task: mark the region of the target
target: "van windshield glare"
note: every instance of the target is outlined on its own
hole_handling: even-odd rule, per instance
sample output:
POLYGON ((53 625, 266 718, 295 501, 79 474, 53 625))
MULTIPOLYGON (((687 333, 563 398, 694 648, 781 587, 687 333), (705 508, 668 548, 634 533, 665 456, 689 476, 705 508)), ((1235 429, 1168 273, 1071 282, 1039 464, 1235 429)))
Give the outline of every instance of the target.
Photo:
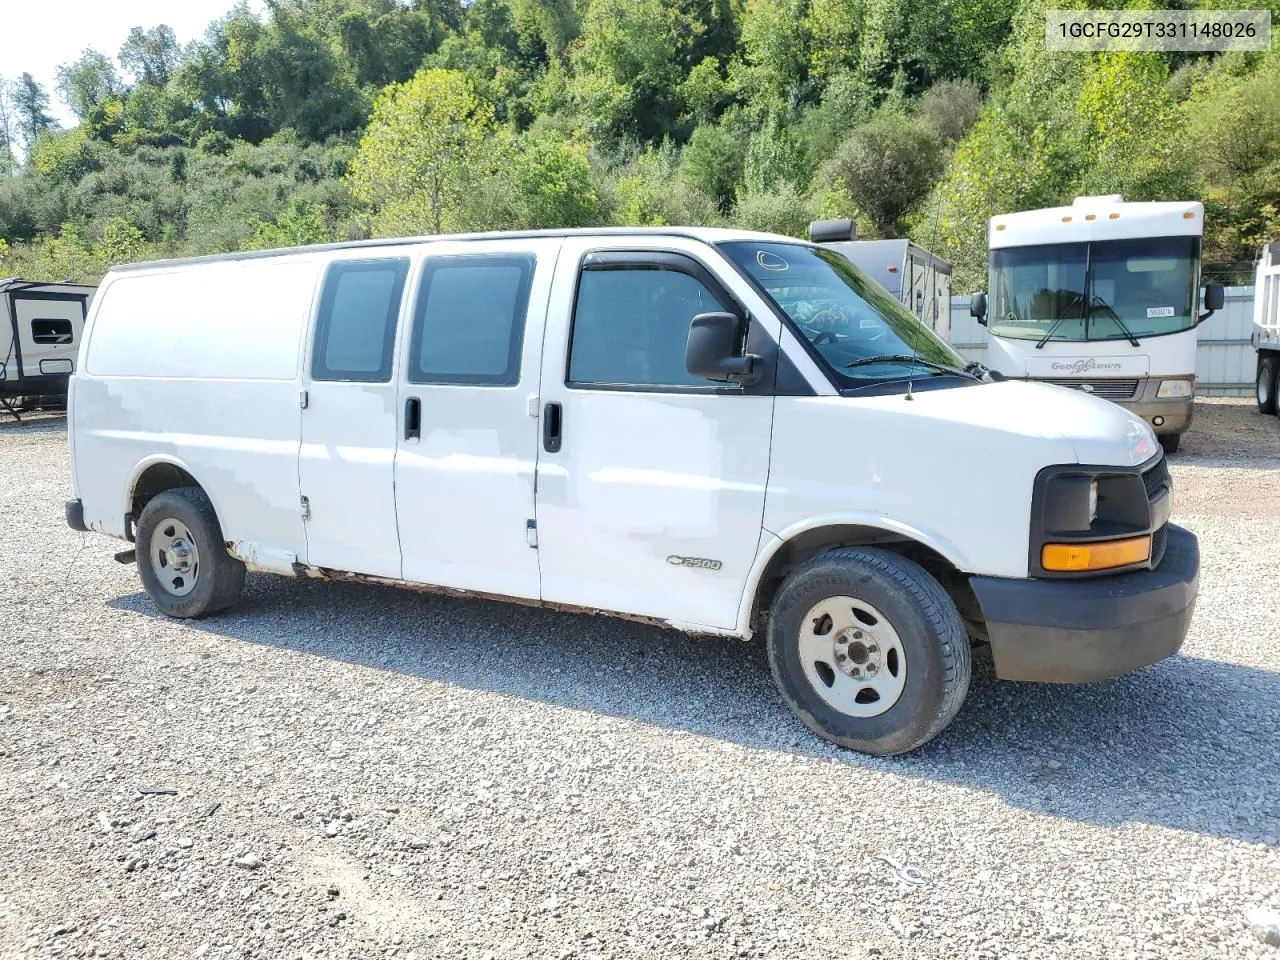
POLYGON ((842 386, 856 386, 874 382, 949 375, 949 368, 963 371, 966 361, 918 320, 900 302, 838 253, 801 244, 733 241, 718 246, 749 277, 781 313, 791 321, 842 386), (913 355, 928 363, 928 367, 912 361, 913 355), (881 362, 859 364, 871 358, 883 358, 881 362))

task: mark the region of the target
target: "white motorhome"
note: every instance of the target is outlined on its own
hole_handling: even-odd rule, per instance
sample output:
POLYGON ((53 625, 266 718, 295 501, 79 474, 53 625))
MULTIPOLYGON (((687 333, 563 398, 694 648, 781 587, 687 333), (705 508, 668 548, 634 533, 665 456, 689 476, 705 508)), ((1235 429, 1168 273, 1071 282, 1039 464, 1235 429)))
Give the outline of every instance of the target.
POLYGON ((17 418, 19 408, 39 403, 59 403, 65 400, 69 378, 73 371, 88 303, 95 287, 71 282, 45 283, 9 278, 0 281, 0 403, 6 412, 17 418))
POLYGON ((986 366, 1006 377, 1037 380, 1085 391, 1126 406, 1150 424, 1167 452, 1175 452, 1192 419, 1198 324, 1223 305, 1223 285, 1210 283, 1205 292, 1206 313, 1200 314, 1199 286, 1203 209, 1199 202, 1124 202, 1120 195, 1076 197, 1072 205, 996 216, 989 223, 990 268, 988 294, 975 294, 970 311, 989 327, 986 366))
POLYGON ((66 504, 68 525, 132 541, 142 582, 161 611, 177 618, 210 615, 235 603, 247 571, 405 585, 641 619, 689 631, 747 638, 764 630, 773 672, 784 698, 808 727, 836 743, 878 754, 903 753, 929 740, 951 720, 968 690, 971 640, 990 644, 999 677, 1069 683, 1113 676, 1170 656, 1184 641, 1198 587, 1197 539, 1170 523, 1170 477, 1152 430, 1125 410, 1080 393, 971 375, 959 356, 841 256, 808 242, 730 230, 669 228, 496 234, 379 241, 113 268, 93 304, 72 386, 69 435, 75 499, 66 504))
POLYGON ((1263 247, 1257 267, 1254 298, 1254 327, 1252 339, 1257 355, 1256 382, 1256 400, 1259 411, 1265 414, 1280 414, 1280 407, 1277 403, 1277 393, 1280 389, 1280 239, 1263 247))
POLYGON ((813 221, 809 230, 810 239, 839 252, 882 286, 926 326, 944 340, 949 339, 952 283, 952 264, 907 239, 856 240, 853 220, 847 219, 813 221))

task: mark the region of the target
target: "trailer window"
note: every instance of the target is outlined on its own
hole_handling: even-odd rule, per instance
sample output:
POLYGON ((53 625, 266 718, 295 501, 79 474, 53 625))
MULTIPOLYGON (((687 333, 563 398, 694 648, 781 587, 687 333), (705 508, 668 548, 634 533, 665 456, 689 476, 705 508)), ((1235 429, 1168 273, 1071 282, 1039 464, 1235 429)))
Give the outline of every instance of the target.
POLYGON ((336 262, 331 265, 325 277, 318 317, 312 363, 312 379, 326 381, 386 382, 390 380, 396 327, 409 261, 405 259, 336 262))
POLYGON ((73 340, 72 324, 68 319, 45 318, 36 318, 31 321, 32 339, 35 344, 70 345, 73 340))

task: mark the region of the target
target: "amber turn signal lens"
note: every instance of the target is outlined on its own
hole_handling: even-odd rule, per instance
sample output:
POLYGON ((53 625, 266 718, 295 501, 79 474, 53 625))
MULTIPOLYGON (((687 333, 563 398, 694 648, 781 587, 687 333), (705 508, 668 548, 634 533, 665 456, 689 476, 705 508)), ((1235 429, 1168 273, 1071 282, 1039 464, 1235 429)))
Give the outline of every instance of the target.
POLYGON ((1046 571, 1079 572, 1109 569, 1146 561, 1150 557, 1151 540, 1150 535, 1123 540, 1089 543, 1061 544, 1046 544, 1042 549, 1041 565, 1046 571))

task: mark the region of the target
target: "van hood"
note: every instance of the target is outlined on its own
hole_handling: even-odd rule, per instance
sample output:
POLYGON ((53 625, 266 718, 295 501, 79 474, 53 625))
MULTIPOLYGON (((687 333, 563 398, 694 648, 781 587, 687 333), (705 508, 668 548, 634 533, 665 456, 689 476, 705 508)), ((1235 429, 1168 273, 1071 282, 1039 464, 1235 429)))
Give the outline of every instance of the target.
MULTIPOLYGON (((959 388, 916 392, 912 399, 912 414, 960 424, 977 425, 1006 432, 1065 442, 1074 450, 1077 463, 1107 466, 1137 466, 1151 459, 1160 449, 1154 433, 1142 419, 1118 405, 1077 390, 1046 384, 1020 381, 1004 381, 959 388)), ((875 399, 904 402, 903 395, 875 399)))

